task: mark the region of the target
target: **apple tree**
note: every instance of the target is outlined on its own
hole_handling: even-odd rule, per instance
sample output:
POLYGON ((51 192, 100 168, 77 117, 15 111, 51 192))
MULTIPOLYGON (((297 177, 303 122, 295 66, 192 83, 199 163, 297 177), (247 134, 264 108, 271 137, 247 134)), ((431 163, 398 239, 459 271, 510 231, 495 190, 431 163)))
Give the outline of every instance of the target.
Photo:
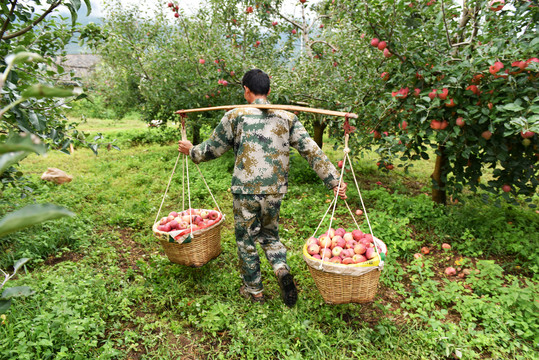
POLYGON ((445 204, 448 191, 456 196, 466 187, 474 191, 481 189, 494 193, 501 193, 508 201, 510 194, 530 197, 535 193, 539 183, 537 162, 539 158, 539 98, 538 94, 539 40, 537 33, 539 9, 535 3, 528 1, 481 0, 457 2, 439 0, 423 1, 343 1, 338 4, 342 18, 347 18, 353 28, 366 35, 356 39, 371 48, 364 54, 375 66, 372 70, 377 72, 376 86, 381 90, 364 94, 364 107, 356 111, 373 119, 372 126, 365 129, 364 137, 382 156, 381 167, 386 167, 396 157, 406 160, 428 159, 434 151, 437 163, 432 175, 433 201, 445 204), (487 182, 480 182, 486 168, 491 168, 492 178, 487 182))

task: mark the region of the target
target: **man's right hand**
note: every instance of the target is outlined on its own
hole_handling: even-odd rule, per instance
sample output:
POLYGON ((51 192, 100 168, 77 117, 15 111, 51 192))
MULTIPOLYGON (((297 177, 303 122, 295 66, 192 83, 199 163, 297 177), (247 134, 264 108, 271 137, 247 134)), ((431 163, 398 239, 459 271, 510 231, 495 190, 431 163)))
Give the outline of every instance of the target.
POLYGON ((181 140, 179 141, 178 142, 179 146, 178 147, 178 151, 186 155, 190 155, 190 151, 193 146, 193 145, 190 141, 186 140, 185 141, 181 140))

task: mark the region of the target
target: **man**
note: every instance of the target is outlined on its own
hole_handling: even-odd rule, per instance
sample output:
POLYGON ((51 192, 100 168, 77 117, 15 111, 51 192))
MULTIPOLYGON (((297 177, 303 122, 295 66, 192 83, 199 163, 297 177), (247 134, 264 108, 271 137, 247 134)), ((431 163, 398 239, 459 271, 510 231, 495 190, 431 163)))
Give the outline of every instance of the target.
MULTIPOLYGON (((256 242, 260 244, 278 280, 284 303, 291 308, 297 302, 297 290, 286 259, 286 247, 280 242, 278 232, 280 205, 288 186, 288 181, 290 146, 294 147, 309 163, 326 185, 342 198, 346 198, 346 186, 343 182, 338 192, 339 174, 334 166, 312 139, 294 114, 284 111, 249 108, 232 110, 226 113, 208 140, 196 146, 187 141, 179 141, 179 151, 189 156, 196 163, 211 160, 220 156, 233 147, 235 155, 235 163, 232 180, 233 207, 237 248, 243 282, 240 292, 243 296, 257 302, 264 302, 260 268, 260 261, 256 247, 256 242)), ((258 69, 247 71, 242 80, 245 100, 250 104, 269 104, 267 97, 270 91, 270 81, 268 75, 258 69)))

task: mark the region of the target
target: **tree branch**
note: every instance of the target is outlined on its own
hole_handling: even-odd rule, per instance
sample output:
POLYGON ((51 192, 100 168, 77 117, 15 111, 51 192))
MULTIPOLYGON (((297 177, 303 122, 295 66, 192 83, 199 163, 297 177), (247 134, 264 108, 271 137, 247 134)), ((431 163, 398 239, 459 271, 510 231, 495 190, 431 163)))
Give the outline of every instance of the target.
POLYGON ((445 11, 445 7, 444 0, 441 0, 442 17, 443 17, 444 26, 446 34, 446 39, 448 43, 449 48, 453 47, 450 39, 449 30, 447 24, 445 11))
POLYGON ((6 19, 4 22, 0 31, 0 39, 3 39, 4 34, 10 22, 10 18, 11 18, 13 14, 18 0, 12 0, 11 5, 12 3, 12 6, 9 13, 6 17, 6 19))
POLYGON ((324 44, 336 51, 339 50, 336 47, 329 43, 325 41, 320 40, 316 40, 314 41, 310 41, 308 46, 312 48, 312 45, 319 43, 324 44))
POLYGON ((51 4, 51 6, 38 18, 32 22, 32 24, 14 33, 6 35, 6 36, 1 39, 3 39, 7 40, 22 35, 30 30, 39 23, 44 20, 44 18, 62 3, 62 0, 58 0, 57 2, 51 4))
POLYGON ((279 16, 283 19, 288 22, 294 26, 299 28, 303 28, 302 25, 295 21, 291 19, 290 19, 281 13, 281 12, 274 8, 270 6, 267 8, 273 11, 279 16))

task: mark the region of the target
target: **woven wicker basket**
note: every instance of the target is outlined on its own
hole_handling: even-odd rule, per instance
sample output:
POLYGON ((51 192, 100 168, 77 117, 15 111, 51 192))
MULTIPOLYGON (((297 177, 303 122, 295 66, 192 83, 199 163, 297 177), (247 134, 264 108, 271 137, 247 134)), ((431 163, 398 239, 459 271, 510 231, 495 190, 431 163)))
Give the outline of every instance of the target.
POLYGON ((303 249, 303 256, 306 263, 318 289, 325 302, 329 304, 360 303, 367 303, 373 301, 377 291, 381 270, 383 267, 383 262, 379 257, 366 263, 351 265, 334 264, 315 259, 307 253, 307 244, 303 249))
POLYGON ((221 246, 221 229, 224 219, 224 215, 220 221, 210 227, 192 232, 192 238, 190 242, 186 243, 170 242, 168 233, 157 230, 158 223, 154 224, 153 229, 154 233, 159 239, 169 260, 174 263, 194 267, 201 267, 213 259, 220 255, 222 251, 221 246))
POLYGON ((375 269, 365 274, 359 276, 335 274, 316 269, 308 265, 309 270, 321 295, 326 303, 331 304, 358 303, 363 303, 372 302, 376 294, 381 270, 375 269))

